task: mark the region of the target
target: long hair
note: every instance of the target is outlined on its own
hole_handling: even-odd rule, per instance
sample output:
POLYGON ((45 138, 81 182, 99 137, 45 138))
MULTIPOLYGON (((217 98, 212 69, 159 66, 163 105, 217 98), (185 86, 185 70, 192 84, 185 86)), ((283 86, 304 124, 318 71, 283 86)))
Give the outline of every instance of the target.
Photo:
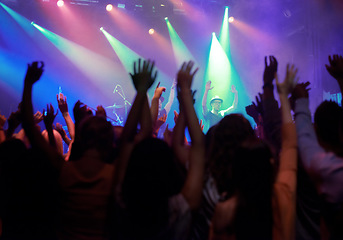
POLYGON ((215 127, 212 134, 210 148, 209 152, 210 161, 209 165, 211 173, 214 178, 216 182, 217 188, 220 193, 226 192, 230 197, 233 193, 232 182, 232 160, 237 147, 246 139, 255 136, 254 131, 249 122, 243 115, 239 114, 231 114, 224 117, 215 127))
POLYGON ((126 206, 127 218, 126 224, 137 231, 129 233, 134 237, 140 236, 138 239, 150 238, 158 233, 167 226, 169 213, 168 210, 168 198, 179 193, 183 184, 183 180, 181 172, 174 158, 173 152, 166 142, 156 138, 149 138, 142 141, 136 145, 131 155, 128 165, 122 188, 123 199, 126 206))
POLYGON ((233 183, 238 199, 238 204, 235 217, 234 226, 236 237, 238 239, 272 239, 272 228, 273 224, 272 211, 272 194, 274 178, 273 167, 271 161, 272 155, 269 146, 261 140, 257 138, 251 138, 243 143, 236 151, 232 166, 233 183))

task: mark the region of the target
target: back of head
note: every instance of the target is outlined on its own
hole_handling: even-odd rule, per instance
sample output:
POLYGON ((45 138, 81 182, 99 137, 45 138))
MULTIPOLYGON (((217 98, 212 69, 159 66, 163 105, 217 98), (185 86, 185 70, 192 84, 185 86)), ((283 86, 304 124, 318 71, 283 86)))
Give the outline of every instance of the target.
POLYGON ((233 162, 232 171, 234 188, 238 198, 238 205, 235 218, 235 230, 237 239, 271 239, 272 229, 272 203, 273 167, 271 161, 272 154, 267 144, 257 138, 251 138, 243 143, 237 150, 233 162))
POLYGON ((83 119, 79 125, 76 130, 75 141, 72 148, 71 159, 76 159, 82 156, 85 151, 89 149, 96 149, 99 153, 103 154, 103 158, 106 159, 111 152, 113 147, 114 141, 114 133, 113 129, 112 124, 102 117, 96 116, 90 116, 92 117, 87 117, 83 119))
POLYGON ((180 192, 183 182, 179 169, 174 159, 172 149, 163 141, 156 138, 149 138, 142 141, 136 145, 131 155, 128 165, 122 188, 123 198, 127 208, 128 218, 131 226, 134 226, 142 235, 147 235, 154 234, 167 225, 168 217, 168 198, 180 192))
POLYGON ((232 158, 237 148, 243 141, 247 139, 255 136, 254 131, 250 123, 243 115, 239 114, 231 114, 226 116, 217 124, 213 130, 212 142, 210 148, 210 164, 211 172, 216 181, 218 190, 220 193, 225 192, 232 193, 232 189, 230 185, 232 177, 232 158))
POLYGON ((343 156, 343 150, 340 132, 342 128, 343 113, 343 109, 336 103, 332 101, 323 101, 317 108, 315 112, 314 119, 315 128, 319 143, 322 147, 328 151, 331 151, 335 153, 340 156, 343 156))

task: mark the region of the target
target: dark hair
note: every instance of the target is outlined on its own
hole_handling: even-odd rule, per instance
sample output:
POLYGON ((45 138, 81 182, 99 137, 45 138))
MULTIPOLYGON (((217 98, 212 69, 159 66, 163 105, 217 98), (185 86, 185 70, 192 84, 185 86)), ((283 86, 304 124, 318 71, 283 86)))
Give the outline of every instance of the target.
POLYGON ((110 161, 109 157, 113 149, 114 139, 114 133, 112 124, 102 117, 96 116, 92 116, 83 119, 76 130, 75 141, 73 144, 72 149, 71 156, 71 160, 74 160, 80 158, 86 150, 91 149, 95 149, 104 156, 101 157, 105 162, 110 161))
POLYGON ((173 153, 170 147, 162 140, 155 138, 149 138, 142 141, 136 145, 131 155, 122 187, 123 199, 127 208, 129 224, 134 227, 137 231, 134 235, 138 234, 141 236, 152 236, 157 233, 167 225, 168 217, 168 198, 179 193, 183 185, 183 180, 179 169, 174 159, 173 153))
POLYGON ((272 212, 272 195, 274 178, 273 175, 273 167, 271 161, 272 155, 269 146, 258 138, 251 138, 246 141, 236 150, 232 166, 233 183, 238 199, 238 203, 235 218, 234 228, 237 239, 272 239, 272 227, 273 223, 272 212))
POLYGON ((343 109, 336 103, 332 101, 323 101, 317 108, 315 112, 314 119, 316 133, 320 144, 321 144, 324 149, 331 151, 340 156, 343 156, 343 150, 340 132, 342 128, 342 123, 343 109))
POLYGON ((254 137, 255 135, 254 131, 250 123, 243 115, 239 114, 231 114, 226 116, 217 124, 213 130, 212 142, 209 157, 210 155, 210 171, 216 182, 217 188, 220 193, 226 192, 229 196, 233 194, 232 181, 232 159, 237 147, 245 140, 251 137, 254 137))

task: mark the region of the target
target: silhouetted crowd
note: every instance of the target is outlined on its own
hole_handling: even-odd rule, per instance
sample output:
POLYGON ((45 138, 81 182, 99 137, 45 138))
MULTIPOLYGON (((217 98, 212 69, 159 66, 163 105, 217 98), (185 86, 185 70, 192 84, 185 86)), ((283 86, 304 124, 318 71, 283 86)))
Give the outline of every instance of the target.
MULTIPOLYGON (((69 112, 66 95, 57 94, 58 112, 49 103, 43 112, 33 112, 32 89, 44 72, 44 62, 33 62, 28 65, 22 98, 17 111, 6 117, 0 114, 0 239, 62 239, 99 240, 103 239, 124 240, 166 240, 297 239, 343 239, 343 109, 334 101, 323 101, 315 110, 313 122, 309 106, 309 82, 299 83, 297 75, 298 69, 293 65, 286 65, 286 73, 282 81, 278 75, 278 62, 274 56, 265 57, 262 91, 253 103, 245 108, 248 115, 255 120, 257 126, 255 130, 242 114, 232 113, 237 105, 238 93, 234 86, 230 89, 235 95, 234 103, 229 109, 221 110, 222 99, 216 95, 210 102, 211 108, 207 109, 207 92, 212 89, 211 82, 206 83, 202 105, 204 118, 211 126, 205 135, 194 108, 194 91, 191 87, 196 71, 193 61, 185 62, 177 73, 166 108, 161 109, 162 93, 167 89, 158 83, 150 104, 146 92, 155 82, 157 75, 153 61, 139 59, 133 63, 133 70, 130 74, 136 95, 124 126, 115 126, 108 120, 105 109, 99 105, 95 111, 79 101, 73 107, 73 119, 69 112), (171 129, 165 124, 175 90, 180 110, 174 112, 175 127, 171 129), (68 129, 68 135, 60 123, 53 124, 57 114, 62 114, 68 129), (42 120, 46 126, 43 132, 38 125, 42 120), (274 97, 274 86, 277 90, 279 101, 274 97), (69 145, 67 152, 63 150, 63 144, 69 145), (190 141, 184 136, 187 129, 190 141)), ((327 70, 343 91, 343 56, 334 55, 328 58, 327 70)))

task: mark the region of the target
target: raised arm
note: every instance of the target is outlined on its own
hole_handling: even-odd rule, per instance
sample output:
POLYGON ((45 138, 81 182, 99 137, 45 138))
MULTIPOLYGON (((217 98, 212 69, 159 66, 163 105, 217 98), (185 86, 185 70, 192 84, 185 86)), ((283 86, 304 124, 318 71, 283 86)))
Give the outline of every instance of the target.
POLYGON ((57 97, 58 107, 66 123, 71 140, 74 140, 75 138, 75 126, 73 120, 72 120, 68 110, 67 97, 60 93, 57 97))
POLYGON ((151 101, 151 116, 153 123, 155 123, 157 119, 158 115, 159 107, 159 100, 162 95, 162 93, 166 91, 166 88, 164 87, 160 87, 160 83, 158 83, 157 87, 155 89, 154 95, 151 101))
POLYGON ((277 88, 280 98, 281 105, 282 127, 282 144, 280 156, 280 167, 278 176, 277 181, 288 185, 291 191, 295 192, 296 184, 297 157, 297 152, 296 150, 297 146, 295 125, 293 122, 290 103, 288 97, 293 90, 296 84, 296 75, 298 70, 292 65, 290 68, 288 64, 285 78, 284 82, 280 83, 276 75, 276 80, 277 88), (286 153, 287 158, 283 157, 286 153))
POLYGON ((45 154, 52 164, 57 170, 60 170, 64 161, 63 157, 58 154, 56 150, 51 147, 43 137, 39 131, 35 126, 33 115, 32 98, 32 90, 34 83, 39 80, 44 70, 44 66, 43 62, 37 63, 39 62, 34 62, 28 65, 28 68, 24 82, 24 88, 22 102, 22 112, 23 120, 22 124, 26 134, 32 146, 40 150, 44 154, 45 154))
MULTIPOLYGON (((52 105, 50 103, 50 107, 48 104, 47 107, 46 113, 43 118, 44 122, 48 135, 49 142, 51 146, 57 150, 57 147, 55 137, 53 131, 53 122, 58 112, 54 113, 54 109, 52 105)), ((45 112, 45 109, 42 111, 45 112)))
POLYGON ((231 92, 234 93, 234 100, 232 105, 228 108, 224 110, 220 111, 220 114, 224 117, 225 115, 229 114, 229 112, 237 108, 238 100, 238 92, 233 84, 231 87, 231 92))
POLYGON ((120 203, 121 195, 121 186, 124 179, 129 158, 135 143, 140 141, 145 138, 151 135, 152 129, 152 121, 149 109, 147 97, 146 92, 151 86, 154 82, 157 76, 157 72, 153 73, 154 69, 154 62, 144 60, 143 65, 141 63, 141 58, 136 62, 134 62, 134 69, 133 74, 130 74, 135 88, 137 92, 135 99, 133 103, 124 127, 123 131, 121 135, 120 148, 120 155, 117 164, 115 177, 114 181, 115 187, 116 198, 120 203), (141 119, 141 129, 139 134, 137 134, 137 125, 141 119))
POLYGON ((292 119, 290 102, 288 96, 293 90, 297 82, 296 78, 297 70, 293 64, 290 68, 288 64, 284 82, 280 83, 277 76, 276 77, 277 90, 280 97, 281 107, 281 115, 282 119, 281 136, 282 142, 280 154, 280 164, 278 174, 277 174, 275 190, 277 195, 276 199, 280 217, 284 224, 280 225, 282 236, 286 239, 295 239, 295 227, 296 205, 297 166, 297 142, 296 129, 292 119))
MULTIPOLYGON (((328 57, 329 61, 329 65, 325 64, 326 68, 330 75, 336 79, 338 84, 340 88, 341 93, 343 94, 343 57, 339 55, 333 55, 332 57, 330 56, 328 57)), ((343 102, 343 98, 341 103, 342 105, 343 102)))
POLYGON ((170 93, 167 104, 165 105, 164 109, 166 110, 166 114, 169 114, 170 110, 174 100, 175 95, 176 81, 174 78, 172 85, 170 92, 170 93))
POLYGON ((194 93, 190 89, 194 76, 198 69, 191 73, 194 63, 192 61, 183 64, 178 74, 178 89, 181 107, 184 112, 187 126, 190 134, 191 140, 191 145, 189 153, 189 167, 185 183, 183 187, 181 192, 187 201, 191 209, 196 209, 200 204, 203 185, 203 179, 205 163, 205 155, 204 136, 202 131, 199 125, 199 123, 193 104, 193 97, 194 93))
POLYGON ((205 86, 205 90, 202 101, 202 113, 204 117, 206 116, 208 112, 207 103, 208 91, 213 89, 213 87, 211 87, 211 81, 207 81, 205 86))

